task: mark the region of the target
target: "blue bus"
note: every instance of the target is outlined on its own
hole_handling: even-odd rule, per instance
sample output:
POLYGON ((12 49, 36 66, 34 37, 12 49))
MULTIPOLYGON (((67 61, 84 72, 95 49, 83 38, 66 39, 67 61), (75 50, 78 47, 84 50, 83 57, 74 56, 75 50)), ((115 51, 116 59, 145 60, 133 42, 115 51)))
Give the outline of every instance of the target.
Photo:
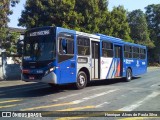
POLYGON ((23 50, 22 65, 22 80, 29 82, 42 82, 54 85, 59 84, 57 85, 65 84, 74 83, 77 89, 81 89, 86 87, 87 83, 94 80, 105 80, 115 78, 124 77, 126 81, 130 81, 133 76, 137 76, 143 74, 147 72, 147 51, 146 46, 131 43, 123 41, 122 39, 104 35, 102 34, 90 34, 60 27, 51 27, 47 26, 47 27, 34 28, 29 30, 25 33, 23 50))

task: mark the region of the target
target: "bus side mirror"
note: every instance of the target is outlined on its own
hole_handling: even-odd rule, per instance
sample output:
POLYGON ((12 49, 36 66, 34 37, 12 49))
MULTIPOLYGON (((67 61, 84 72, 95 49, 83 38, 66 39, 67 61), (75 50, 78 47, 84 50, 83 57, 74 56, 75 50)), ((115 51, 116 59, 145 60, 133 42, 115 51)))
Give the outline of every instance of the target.
POLYGON ((62 39, 62 45, 63 53, 66 54, 67 52, 67 40, 66 39, 62 39))
POLYGON ((24 42, 23 40, 18 40, 17 45, 17 54, 21 56, 22 56, 23 52, 23 48, 24 42))

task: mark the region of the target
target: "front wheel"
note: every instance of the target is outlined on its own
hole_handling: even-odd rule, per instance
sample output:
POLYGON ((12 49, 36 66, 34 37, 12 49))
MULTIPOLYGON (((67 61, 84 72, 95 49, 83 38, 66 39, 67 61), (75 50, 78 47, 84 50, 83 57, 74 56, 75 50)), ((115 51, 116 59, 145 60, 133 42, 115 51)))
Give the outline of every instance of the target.
POLYGON ((131 69, 128 68, 126 72, 126 81, 128 82, 132 80, 132 73, 131 69))
POLYGON ((76 89, 82 89, 86 87, 87 83, 87 76, 85 72, 81 71, 78 73, 76 85, 76 89))

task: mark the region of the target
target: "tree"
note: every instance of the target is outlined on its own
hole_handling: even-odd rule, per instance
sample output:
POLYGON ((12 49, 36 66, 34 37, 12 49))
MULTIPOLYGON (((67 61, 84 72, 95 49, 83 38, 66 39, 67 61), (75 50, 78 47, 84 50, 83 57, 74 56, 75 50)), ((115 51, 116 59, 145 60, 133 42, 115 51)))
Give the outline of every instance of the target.
POLYGON ((126 41, 133 42, 130 37, 129 34, 130 34, 130 30, 129 25, 127 19, 127 15, 126 11, 123 6, 117 6, 119 7, 114 7, 112 11, 111 12, 111 20, 110 18, 111 22, 110 21, 111 25, 111 30, 110 28, 112 36, 118 37, 125 40, 126 41))
POLYGON ((77 11, 77 13, 82 15, 82 20, 80 24, 80 27, 82 31, 86 32, 95 33, 99 33, 97 32, 103 33, 105 29, 104 30, 105 26, 105 22, 108 11, 107 7, 108 5, 108 0, 83 0, 79 1, 81 0, 76 0, 76 4, 75 11, 77 11))
POLYGON ((77 30, 85 32, 96 32, 103 31, 99 28, 102 26, 102 22, 106 15, 107 7, 107 0, 62 0, 64 1, 56 0, 50 0, 46 1, 36 0, 27 0, 26 3, 25 9, 22 13, 21 17, 19 20, 19 25, 22 26, 29 28, 35 27, 46 26, 58 26, 77 30))
POLYGON ((8 19, 7 15, 9 14, 9 0, 3 0, 1 1, 0 2, 0 46, 1 46, 3 41, 6 39, 7 29, 6 30, 8 19))
POLYGON ((116 37, 119 37, 127 41, 131 41, 131 39, 129 35, 130 31, 126 15, 126 11, 122 6, 116 7, 114 8, 112 12, 109 12, 107 8, 108 4, 108 0, 53 0, 44 1, 38 0, 27 0, 26 3, 25 9, 22 13, 21 17, 19 20, 19 25, 25 27, 30 28, 34 27, 47 26, 58 26, 77 30, 85 32, 94 33, 101 33, 109 35, 112 35, 116 37))
POLYGON ((13 6, 16 6, 14 5, 20 1, 18 0, 1 0, 0 3, 0 30, 2 27, 2 29, 7 27, 7 24, 9 20, 8 17, 8 15, 12 14, 12 10, 11 12, 9 8, 10 4, 13 6))
POLYGON ((149 48, 153 48, 154 46, 153 41, 150 40, 149 35, 148 27, 145 15, 140 9, 136 10, 135 10, 129 13, 128 16, 128 20, 131 31, 130 35, 132 39, 133 39, 135 43, 145 45, 149 47, 149 48))
POLYGON ((145 8, 146 10, 146 14, 147 22, 150 33, 150 37, 153 41, 154 39, 154 42, 156 46, 154 49, 150 50, 150 53, 152 53, 151 57, 150 57, 152 61, 156 62, 159 58, 159 63, 160 61, 160 18, 159 20, 160 16, 160 4, 151 4, 153 5, 149 5, 145 8))
MULTIPOLYGON (((7 24, 9 21, 8 15, 12 14, 12 12, 9 7, 10 5, 14 7, 15 5, 16 4, 20 1, 18 0, 1 0, 0 3, 0 49, 1 47, 5 49, 7 47, 5 47, 6 45, 4 44, 8 44, 7 38, 8 40, 8 35, 9 33, 7 24)), ((10 39, 11 41, 13 40, 11 39, 10 39)))
POLYGON ((158 34, 160 33, 160 18, 159 20, 160 16, 160 13, 159 15, 160 11, 160 4, 155 4, 157 5, 153 4, 152 5, 148 5, 145 9, 146 9, 146 16, 149 28, 149 29, 154 31, 155 33, 155 35, 156 33, 158 38, 158 34))
POLYGON ((20 35, 20 33, 14 32, 10 32, 7 36, 5 40, 6 41, 2 43, 3 48, 7 50, 6 51, 7 55, 14 54, 17 52, 16 47, 18 45, 16 45, 20 35))
POLYGON ((21 19, 20 17, 19 22, 19 26, 21 26, 29 28, 45 26, 61 26, 74 29, 78 29, 79 22, 81 21, 81 15, 76 13, 74 10, 75 6, 75 0, 50 0, 46 1, 36 0, 27 0, 26 3, 25 8, 26 9, 22 11, 21 19))

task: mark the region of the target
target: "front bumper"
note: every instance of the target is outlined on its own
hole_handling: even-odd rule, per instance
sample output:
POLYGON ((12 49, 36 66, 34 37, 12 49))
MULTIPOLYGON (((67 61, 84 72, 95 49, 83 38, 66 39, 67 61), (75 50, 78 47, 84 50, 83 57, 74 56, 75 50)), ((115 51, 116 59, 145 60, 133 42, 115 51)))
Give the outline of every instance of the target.
POLYGON ((41 78, 43 79, 26 79, 22 73, 21 78, 23 81, 30 82, 37 82, 50 83, 57 84, 57 77, 55 73, 53 72, 52 72, 47 75, 43 77, 41 78))

